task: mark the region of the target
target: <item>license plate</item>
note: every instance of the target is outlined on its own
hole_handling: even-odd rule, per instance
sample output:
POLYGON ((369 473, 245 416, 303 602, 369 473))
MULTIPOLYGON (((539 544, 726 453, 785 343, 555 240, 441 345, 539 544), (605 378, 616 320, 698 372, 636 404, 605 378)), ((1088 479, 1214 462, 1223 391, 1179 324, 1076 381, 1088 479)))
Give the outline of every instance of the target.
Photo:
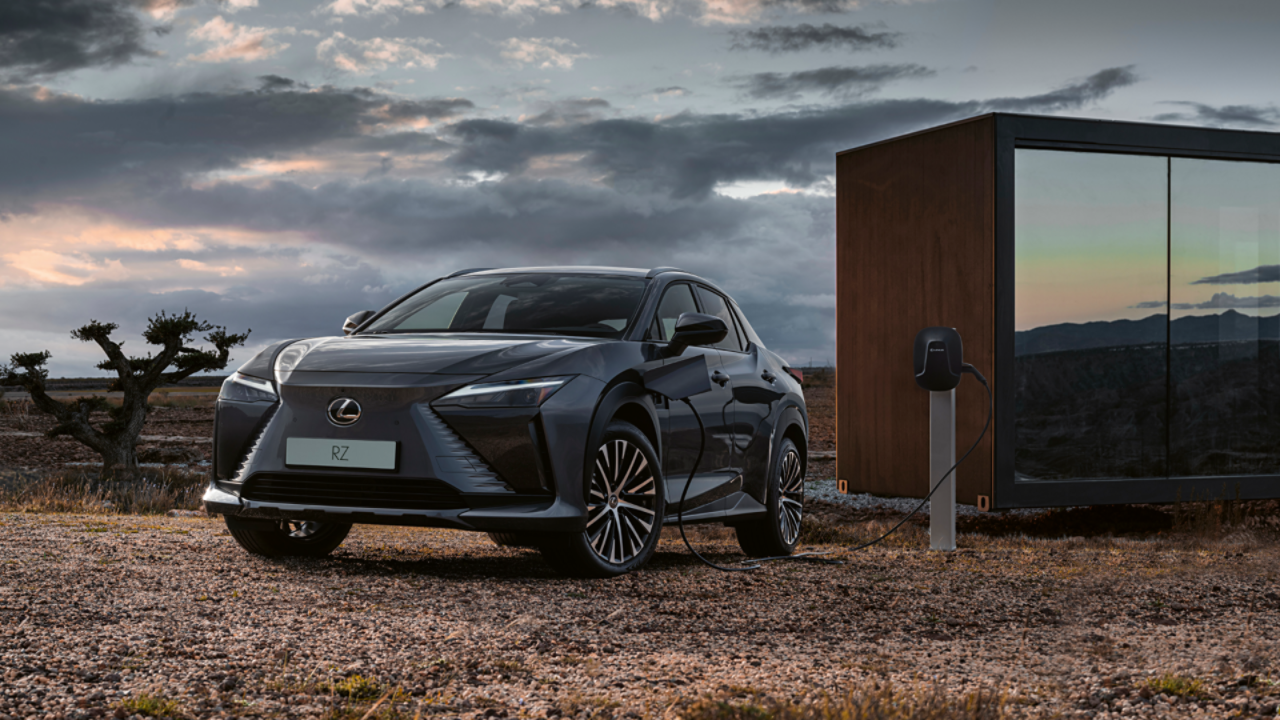
POLYGON ((286 465, 322 467, 395 470, 397 463, 397 442, 391 441, 344 440, 305 438, 288 438, 286 446, 286 465))

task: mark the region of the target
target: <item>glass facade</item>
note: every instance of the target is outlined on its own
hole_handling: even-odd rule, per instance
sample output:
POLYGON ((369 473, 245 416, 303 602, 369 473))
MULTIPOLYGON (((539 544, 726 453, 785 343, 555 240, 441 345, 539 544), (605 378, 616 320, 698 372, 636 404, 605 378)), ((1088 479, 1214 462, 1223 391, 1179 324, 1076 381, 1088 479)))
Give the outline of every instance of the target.
POLYGON ((1168 162, 1160 157, 1018 149, 1015 159, 1015 304, 1016 426, 1015 475, 1021 481, 1071 478, 1164 477, 1166 473, 1166 315, 1168 235, 1167 190, 1168 162))
POLYGON ((1015 155, 1015 479, 1019 481, 1273 474, 1280 472, 1280 239, 1280 165, 1133 155, 1018 149, 1015 155))
POLYGON ((1280 473, 1280 315, 1280 164, 1172 158, 1170 175, 1171 227, 1170 251, 1171 353, 1170 473, 1176 476, 1255 475, 1280 473))

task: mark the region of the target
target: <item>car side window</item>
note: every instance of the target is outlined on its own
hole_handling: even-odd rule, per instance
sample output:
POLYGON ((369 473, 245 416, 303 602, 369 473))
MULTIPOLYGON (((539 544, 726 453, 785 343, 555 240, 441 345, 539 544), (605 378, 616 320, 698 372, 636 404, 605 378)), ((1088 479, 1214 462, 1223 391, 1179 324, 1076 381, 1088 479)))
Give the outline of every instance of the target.
POLYGON ((743 348, 740 342, 736 324, 724 298, 718 294, 699 285, 697 290, 699 299, 705 313, 720 318, 729 330, 724 339, 713 347, 742 353, 743 348))
POLYGON ((668 341, 674 332, 676 323, 680 315, 686 312, 698 312, 691 287, 684 283, 672 284, 667 288, 659 305, 649 339, 657 341, 668 341))
POLYGON ((741 308, 735 301, 731 300, 730 305, 738 324, 740 332, 742 336, 741 340, 744 348, 749 349, 753 342, 759 345, 763 345, 754 329, 747 320, 741 308))

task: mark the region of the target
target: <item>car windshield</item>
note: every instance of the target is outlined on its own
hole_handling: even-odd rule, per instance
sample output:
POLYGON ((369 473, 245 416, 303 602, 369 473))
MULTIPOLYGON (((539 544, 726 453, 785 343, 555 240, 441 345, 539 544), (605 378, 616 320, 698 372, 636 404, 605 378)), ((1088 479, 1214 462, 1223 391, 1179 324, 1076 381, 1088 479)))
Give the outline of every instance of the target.
POLYGON ((646 283, 644 279, 624 277, 525 273, 504 275, 466 276, 442 280, 418 292, 380 317, 361 333, 477 332, 548 334, 586 336, 617 339, 623 336, 638 308, 646 283))

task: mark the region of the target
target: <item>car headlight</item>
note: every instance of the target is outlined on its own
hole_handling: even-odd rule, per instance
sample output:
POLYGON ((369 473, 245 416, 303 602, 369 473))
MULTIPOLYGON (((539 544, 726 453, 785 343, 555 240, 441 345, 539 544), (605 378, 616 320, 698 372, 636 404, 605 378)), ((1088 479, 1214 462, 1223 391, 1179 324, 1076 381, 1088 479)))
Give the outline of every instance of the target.
POLYGON ((239 373, 235 373, 226 379, 222 384, 219 395, 219 400, 229 400, 239 402, 276 402, 278 397, 269 381, 244 375, 239 373))
POLYGON ((490 383, 484 383, 469 385, 454 391, 440 398, 435 404, 463 405, 469 407, 537 407, 549 398, 574 376, 561 376, 490 383))
POLYGON ((322 339, 315 339, 296 342, 289 345, 279 353, 275 361, 274 370, 277 385, 283 385, 288 379, 294 369, 298 366, 305 355, 312 349, 320 343, 322 339))

